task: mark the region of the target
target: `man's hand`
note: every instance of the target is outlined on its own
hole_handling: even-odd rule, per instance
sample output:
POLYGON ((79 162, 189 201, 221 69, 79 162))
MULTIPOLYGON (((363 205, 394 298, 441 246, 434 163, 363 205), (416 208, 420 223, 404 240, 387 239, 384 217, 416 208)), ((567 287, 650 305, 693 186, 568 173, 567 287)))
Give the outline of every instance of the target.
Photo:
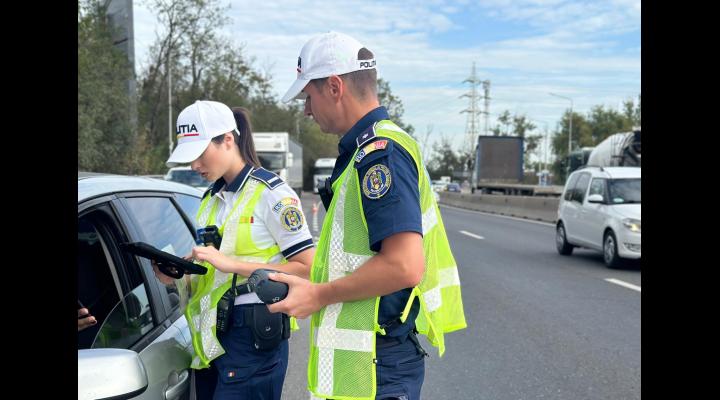
POLYGON ((157 277, 160 281, 162 283, 166 285, 170 285, 174 284, 174 278, 167 275, 166 275, 160 271, 157 265, 154 260, 150 260, 154 271, 157 277))
POLYGON ((289 290, 287 297, 283 300, 274 304, 267 304, 268 308, 271 313, 282 312, 294 317, 301 319, 306 318, 319 310, 324 306, 321 299, 320 285, 296 276, 282 273, 271 273, 267 276, 272 280, 288 284, 289 290))
POLYGON ((199 261, 206 261, 218 270, 228 273, 237 272, 234 266, 235 261, 228 257, 212 246, 198 246, 193 248, 192 253, 192 258, 199 261))
POLYGON ((90 315, 88 308, 82 308, 78 310, 78 332, 79 332, 97 323, 96 317, 90 315), (83 316, 85 318, 79 318, 83 316))

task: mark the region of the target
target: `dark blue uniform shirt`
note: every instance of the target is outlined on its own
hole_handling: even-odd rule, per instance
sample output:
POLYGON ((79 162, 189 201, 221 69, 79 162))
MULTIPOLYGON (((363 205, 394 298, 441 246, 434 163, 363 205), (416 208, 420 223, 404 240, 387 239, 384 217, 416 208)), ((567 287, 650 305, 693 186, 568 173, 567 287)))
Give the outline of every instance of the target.
MULTIPOLYGON (((346 168, 358 147, 362 149, 369 144, 381 140, 387 140, 386 147, 367 153, 355 166, 361 186, 367 187, 361 193, 362 202, 369 233, 369 248, 376 252, 380 251, 383 239, 400 232, 417 232, 422 234, 422 215, 420 206, 417 168, 410 154, 398 144, 390 139, 373 137, 373 126, 375 122, 389 118, 387 110, 381 106, 371 111, 362 118, 339 140, 339 155, 330 179, 333 183, 346 168), (372 190, 372 170, 381 170, 379 190, 372 190)), ((378 320, 381 325, 397 319, 401 315, 412 289, 408 288, 380 297, 378 320)), ((404 336, 414 328, 420 304, 415 299, 406 323, 399 325, 395 324, 385 329, 388 336, 404 336)))

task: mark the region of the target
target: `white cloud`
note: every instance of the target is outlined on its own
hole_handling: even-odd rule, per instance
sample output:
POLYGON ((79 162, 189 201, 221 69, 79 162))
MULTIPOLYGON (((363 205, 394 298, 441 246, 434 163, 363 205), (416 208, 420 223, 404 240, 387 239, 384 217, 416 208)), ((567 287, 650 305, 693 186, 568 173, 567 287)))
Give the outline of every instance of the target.
MULTIPOLYGON (((477 40, 478 44, 463 48, 433 45, 437 35, 460 30, 472 36, 473 27, 459 25, 456 19, 458 13, 479 12, 476 4, 468 2, 426 1, 407 2, 398 0, 379 2, 353 0, 330 2, 315 0, 294 1, 234 1, 228 14, 233 22, 223 30, 237 43, 244 43, 246 54, 255 58, 257 67, 271 66, 273 88, 279 98, 295 78, 296 61, 301 47, 308 39, 319 32, 334 30, 350 34, 374 50, 378 63, 379 75, 390 82, 394 93, 399 95, 405 106, 405 122, 413 124, 418 132, 424 132, 429 122, 435 126, 434 132, 462 138, 465 128, 466 115, 459 112, 467 106, 467 99, 458 99, 469 88, 461 82, 469 76, 471 64, 476 61, 479 78, 491 80, 491 114, 507 109, 525 113, 531 118, 549 123, 551 130, 568 104, 550 96, 546 92, 564 93, 574 98, 576 111, 585 112, 594 104, 611 104, 614 108, 618 101, 640 92, 640 66, 639 47, 617 51, 618 43, 613 35, 637 31, 639 39, 640 10, 639 1, 612 0, 614 2, 576 3, 552 0, 503 1, 499 0, 483 1, 479 7, 485 20, 494 14, 501 21, 512 21, 531 27, 533 34, 492 42, 477 40)), ((147 59, 146 48, 154 39, 154 19, 141 4, 135 4, 136 57, 139 62, 147 59)))

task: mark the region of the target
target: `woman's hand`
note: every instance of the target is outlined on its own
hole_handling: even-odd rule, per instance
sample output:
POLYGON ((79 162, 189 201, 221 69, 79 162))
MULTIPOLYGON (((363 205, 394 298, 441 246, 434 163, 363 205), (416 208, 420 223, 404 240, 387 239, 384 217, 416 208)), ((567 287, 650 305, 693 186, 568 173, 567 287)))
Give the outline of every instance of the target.
POLYGON ((236 262, 212 246, 198 246, 193 248, 191 257, 198 261, 205 261, 211 264, 218 270, 227 273, 237 273, 236 262))

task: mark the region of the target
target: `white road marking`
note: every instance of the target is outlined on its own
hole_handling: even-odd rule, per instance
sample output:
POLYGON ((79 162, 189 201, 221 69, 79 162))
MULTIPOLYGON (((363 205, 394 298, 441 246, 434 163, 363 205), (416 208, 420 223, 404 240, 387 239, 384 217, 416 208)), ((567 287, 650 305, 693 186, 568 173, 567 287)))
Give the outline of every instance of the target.
POLYGON ((616 279, 612 278, 606 278, 605 281, 619 285, 636 291, 641 292, 641 287, 616 279))
POLYGON ((463 230, 459 231, 459 232, 463 234, 477 239, 484 240, 485 238, 481 236, 474 234, 463 230))

